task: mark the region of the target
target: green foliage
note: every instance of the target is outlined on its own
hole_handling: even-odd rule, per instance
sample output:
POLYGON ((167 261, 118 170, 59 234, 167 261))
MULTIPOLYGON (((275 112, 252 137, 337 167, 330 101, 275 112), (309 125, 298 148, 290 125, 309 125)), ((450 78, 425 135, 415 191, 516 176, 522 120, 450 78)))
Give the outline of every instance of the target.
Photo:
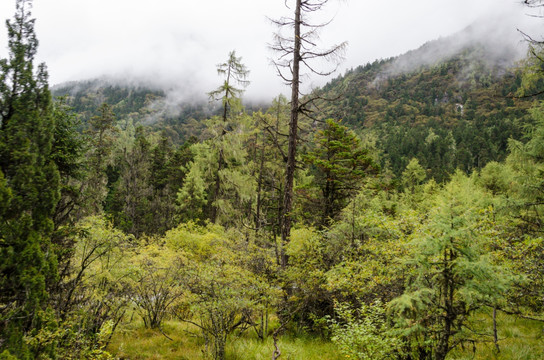
POLYGON ((168 247, 162 246, 153 241, 148 245, 138 247, 136 254, 131 258, 132 263, 135 267, 134 271, 131 275, 133 282, 131 286, 132 299, 137 307, 146 327, 151 328, 160 328, 164 320, 171 316, 175 307, 179 305, 180 299, 185 292, 184 283, 184 274, 185 260, 181 254, 177 253, 168 247))
POLYGON ((326 274, 327 278, 327 289, 335 294, 337 299, 351 300, 357 297, 369 304, 377 299, 386 302, 401 294, 404 289, 404 281, 409 274, 408 269, 399 261, 407 255, 407 236, 418 228, 418 224, 421 220, 416 212, 410 211, 399 213, 396 217, 375 209, 365 209, 362 205, 362 197, 357 197, 345 210, 343 221, 337 223, 327 234, 327 255, 333 264, 326 274))
POLYGON ((315 100, 323 119, 334 117, 358 128, 358 134, 334 120, 316 121, 302 116, 288 139, 290 103, 280 95, 266 111, 246 112, 240 98, 249 73, 234 52, 217 68, 225 83, 209 94, 213 100, 223 100, 220 117, 198 105, 182 108, 181 115, 166 115, 167 102, 162 92, 86 84, 82 93, 74 91, 67 101, 78 107, 76 116, 62 99, 51 105, 44 65, 33 69, 37 42, 28 10, 31 0, 18 0, 16 18, 8 22, 9 58, 0 60, 0 358, 113 359, 105 348, 117 334, 125 344, 114 347, 117 356, 135 358, 158 356, 184 358, 269 358, 273 346, 289 358, 438 359, 465 354, 464 345, 478 342, 493 331, 487 308, 508 313, 542 315, 544 250, 542 208, 544 201, 544 107, 538 104, 526 115, 530 102, 509 96, 519 90, 530 91, 541 86, 539 57, 531 58, 534 68, 523 75, 486 64, 477 48, 467 49, 443 62, 404 73, 393 71, 393 61, 381 61, 349 72, 326 85, 322 92, 340 100, 328 104, 315 100), (322 335, 317 347, 327 351, 306 348, 308 333, 322 335), (173 344, 161 343, 155 335, 167 335, 173 344), (300 140, 299 154, 289 153, 296 141, 300 140), (199 336, 189 339, 184 332, 197 330, 199 336), (189 134, 200 135, 176 147, 189 134), (131 344, 133 334, 143 344, 131 344), (461 172, 477 170, 469 177, 461 172), (137 352, 146 345, 153 350, 137 352), (333 343, 323 343, 329 334, 333 343))
POLYGON ((542 90, 544 85, 544 79, 542 76, 542 71, 544 64, 542 60, 542 44, 534 42, 530 45, 527 58, 524 60, 523 73, 521 85, 516 94, 523 97, 535 97, 542 94, 542 90))
POLYGON ((241 245, 236 239, 240 234, 226 232, 219 225, 210 225, 206 228, 190 223, 181 226, 167 233, 165 239, 167 246, 180 252, 187 258, 187 264, 185 270, 185 283, 190 292, 184 299, 185 305, 180 305, 177 312, 181 320, 192 323, 199 328, 213 358, 221 360, 225 359, 225 347, 229 335, 238 328, 251 323, 251 316, 256 303, 260 288, 258 279, 245 265, 243 253, 235 250, 241 245))
POLYGON ((415 267, 415 274, 408 282, 405 294, 389 303, 390 311, 402 336, 408 339, 410 351, 419 354, 420 358, 444 359, 451 350, 471 338, 464 329, 471 314, 481 307, 494 304, 505 295, 513 279, 504 268, 494 263, 492 259, 486 255, 485 246, 492 241, 486 235, 482 222, 486 217, 484 197, 475 186, 472 180, 457 172, 454 178, 438 195, 427 221, 420 230, 414 233, 412 246, 414 250, 410 264, 415 267))
POLYGON ((207 192, 208 182, 212 174, 209 173, 209 168, 206 164, 215 163, 216 160, 214 154, 207 143, 198 143, 193 145, 189 148, 192 153, 193 160, 187 164, 186 177, 184 182, 178 193, 177 201, 180 209, 182 219, 187 220, 191 219, 196 220, 205 220, 205 209, 208 202, 208 196, 207 192))
POLYGON ((105 103, 99 109, 100 115, 94 116, 89 122, 90 126, 87 132, 90 139, 90 145, 87 155, 89 175, 86 180, 85 188, 87 193, 88 202, 91 209, 91 214, 95 215, 102 211, 108 191, 108 178, 106 170, 113 160, 111 155, 114 147, 114 141, 117 130, 115 127, 116 119, 111 107, 105 103))
POLYGON ((130 251, 132 238, 113 228, 111 224, 101 218, 89 217, 78 224, 80 230, 75 240, 74 251, 62 290, 65 292, 56 305, 59 316, 59 329, 57 333, 49 334, 57 344, 60 358, 93 358, 94 354, 98 356, 107 345, 115 329, 121 320, 127 308, 130 284, 128 275, 133 272, 133 265, 130 261, 130 251))
POLYGON ((391 336, 386 320, 386 310, 382 303, 378 301, 370 305, 362 304, 361 307, 355 310, 345 304, 335 303, 335 312, 338 317, 329 319, 332 336, 331 337, 332 342, 337 345, 339 350, 346 358, 362 360, 370 360, 391 359, 399 352, 401 345, 400 339, 391 336))
POLYGON ((315 148, 311 150, 304 156, 304 160, 314 168, 314 181, 319 190, 320 195, 316 204, 312 204, 314 216, 316 206, 320 209, 321 219, 318 225, 325 226, 338 216, 340 210, 344 208, 348 199, 355 194, 362 184, 362 180, 370 174, 376 174, 380 168, 373 162, 366 149, 362 147, 360 139, 352 131, 329 118, 324 129, 318 131, 315 137, 315 148))
POLYGON ((420 164, 417 158, 412 158, 406 167, 405 171, 402 174, 401 178, 404 189, 413 193, 418 186, 422 184, 426 177, 426 172, 420 164))
POLYGON ((512 168, 508 165, 495 162, 489 162, 482 170, 478 179, 478 184, 488 191, 494 196, 506 196, 513 191, 512 185, 514 182, 514 174, 512 168))
POLYGON ((544 197, 544 184, 542 176, 544 173, 544 164, 543 160, 544 152, 544 107, 539 102, 530 112, 536 123, 527 129, 527 135, 529 139, 526 143, 513 140, 509 143, 511 152, 507 160, 507 164, 513 169, 515 183, 520 184, 513 189, 517 192, 515 197, 517 204, 521 209, 520 214, 524 221, 528 231, 532 233, 540 233, 543 222, 540 214, 544 197))
POLYGON ((219 118, 209 119, 207 126, 207 133, 213 137, 202 144, 194 144, 191 148, 194 157, 187 167, 187 176, 178 194, 178 201, 182 215, 182 219, 206 219, 227 226, 239 225, 250 210, 255 198, 256 180, 251 175, 251 169, 247 160, 247 154, 246 141, 250 135, 249 129, 251 118, 243 114, 230 119, 228 124, 232 130, 228 132, 224 131, 226 124, 219 118))
POLYGON ((51 237, 54 226, 53 217, 60 194, 59 172, 53 158, 53 145, 55 133, 55 123, 52 115, 46 68, 42 63, 35 71, 34 59, 38 44, 34 30, 34 20, 30 16, 31 0, 18 0, 16 4, 16 12, 13 19, 6 22, 8 33, 8 58, 0 60, 0 174, 0 196, 7 201, 0 206, 1 239, 0 254, 0 350, 23 359, 35 357, 34 350, 24 341, 24 337, 38 331, 46 322, 42 316, 47 310, 47 287, 57 280, 57 260, 51 248, 51 237))
POLYGON ((186 175, 184 167, 193 158, 189 147, 196 140, 192 140, 176 149, 166 137, 162 136, 157 139, 144 128, 140 126, 135 129, 130 126, 123 130, 119 130, 119 140, 116 148, 112 155, 114 161, 106 170, 108 185, 108 194, 105 200, 105 211, 112 219, 115 226, 138 237, 144 234, 151 235, 161 235, 176 225, 179 219, 176 204, 176 195, 183 184, 186 175))
MULTIPOLYGON (((217 89, 208 94, 212 100, 221 99, 223 104, 223 112, 220 123, 217 119, 211 119, 207 125, 207 131, 212 135, 211 144, 217 154, 216 170, 213 175, 213 181, 208 193, 208 217, 212 223, 216 223, 221 215, 220 213, 229 213, 235 210, 231 201, 223 196, 234 189, 235 195, 243 195, 240 180, 245 180, 239 166, 240 162, 237 153, 242 152, 242 148, 233 148, 229 145, 236 144, 235 140, 240 133, 239 125, 243 125, 245 119, 241 116, 233 116, 229 114, 242 111, 240 95, 244 92, 231 84, 237 83, 245 87, 250 83, 246 79, 249 72, 241 62, 241 58, 237 58, 234 51, 232 51, 227 62, 217 66, 219 74, 225 77, 224 84, 217 89)), ((248 201, 242 197, 241 201, 248 201)))
POLYGON ((490 161, 503 161, 508 154, 508 138, 522 139, 524 125, 531 122, 525 111, 531 106, 531 100, 513 97, 521 86, 522 72, 488 61, 491 56, 480 45, 464 49, 452 56, 435 63, 401 71, 402 63, 415 61, 418 55, 437 47, 445 48, 449 39, 442 39, 398 58, 379 61, 352 70, 332 81, 323 88, 323 98, 339 98, 339 101, 319 103, 319 109, 324 112, 322 119, 330 117, 342 118, 344 122, 365 132, 377 134, 378 147, 383 153, 381 165, 388 163, 395 175, 400 176, 412 158, 417 158, 422 167, 429 171, 428 176, 440 183, 447 179, 458 167, 467 172, 482 168, 490 161))
POLYGON ((289 267, 283 271, 282 279, 286 302, 282 305, 282 316, 291 315, 297 331, 310 330, 321 330, 315 323, 315 319, 319 319, 332 313, 333 301, 331 294, 324 286, 326 282, 324 260, 326 250, 324 240, 321 234, 313 228, 300 227, 292 229, 290 240, 286 248, 286 254, 289 258, 289 267))

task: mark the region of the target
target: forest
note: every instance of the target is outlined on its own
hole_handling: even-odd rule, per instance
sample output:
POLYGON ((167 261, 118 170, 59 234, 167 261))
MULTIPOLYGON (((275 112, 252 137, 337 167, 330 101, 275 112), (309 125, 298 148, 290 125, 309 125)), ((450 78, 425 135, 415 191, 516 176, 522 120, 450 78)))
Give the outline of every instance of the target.
MULTIPOLYGON (((445 59, 400 73, 390 71, 402 57, 382 60, 353 69, 306 95, 300 95, 301 72, 328 73, 310 64, 317 57, 332 59, 346 47, 342 43, 323 50, 315 49, 315 26, 303 16, 321 11, 327 0, 297 0, 290 17, 274 21, 279 29, 271 46, 279 54, 274 65, 291 90, 291 98, 280 94, 264 106, 244 106, 243 93, 252 78, 242 59, 233 49, 217 67, 217 87, 207 94, 211 103, 183 103, 174 113, 168 110, 163 90, 119 85, 93 80, 66 84, 50 89, 46 64, 36 64, 38 42, 30 0, 16 0, 17 11, 7 25, 9 57, 0 60, 0 360, 27 359, 358 359, 433 360, 456 359, 543 359, 544 315, 544 50, 541 43, 528 37, 529 52, 523 62, 505 65, 488 61, 485 46, 477 44, 445 59)), ((544 6, 540 0, 525 0, 526 7, 544 6)))

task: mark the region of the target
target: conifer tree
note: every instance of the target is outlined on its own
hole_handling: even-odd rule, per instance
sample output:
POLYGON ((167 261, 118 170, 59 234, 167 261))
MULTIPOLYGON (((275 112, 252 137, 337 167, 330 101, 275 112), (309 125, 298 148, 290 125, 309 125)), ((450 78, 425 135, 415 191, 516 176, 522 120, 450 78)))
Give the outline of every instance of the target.
POLYGON ((208 203, 209 207, 209 217, 213 224, 217 220, 218 206, 217 201, 220 196, 221 184, 221 171, 226 167, 225 156, 222 142, 225 135, 227 135, 229 110, 233 108, 240 107, 240 97, 243 92, 243 90, 232 85, 236 83, 244 87, 248 86, 249 82, 247 79, 249 72, 246 67, 241 61, 241 57, 236 57, 235 51, 231 51, 227 62, 217 65, 217 70, 218 74, 225 77, 224 84, 208 94, 212 100, 222 100, 223 110, 222 120, 223 120, 222 128, 220 132, 219 150, 217 163, 217 171, 215 175, 213 191, 210 194, 210 198, 208 203))
POLYGON ((437 196, 433 208, 429 211, 426 223, 417 231, 413 233, 413 254, 409 255, 407 263, 413 266, 413 276, 409 277, 405 293, 388 304, 397 328, 402 329, 399 333, 406 337, 411 351, 419 359, 443 360, 453 348, 466 342, 472 342, 473 334, 466 330, 471 315, 479 309, 496 303, 506 294, 514 279, 505 266, 497 265, 486 251, 492 240, 486 231, 488 200, 474 184, 472 179, 457 171, 452 180, 437 196))
POLYGON ((47 72, 44 64, 39 65, 35 72, 34 61, 38 44, 30 11, 32 0, 17 0, 15 18, 7 21, 9 58, 0 60, 0 174, 0 195, 10 200, 3 204, 0 213, 0 351, 6 350, 21 359, 34 357, 22 338, 32 330, 41 327, 42 315, 47 305, 47 285, 56 279, 56 259, 50 248, 50 237, 53 230, 53 216, 59 197, 59 173, 51 155, 55 128, 51 110, 51 98, 47 81, 47 72))
POLYGON ((324 129, 319 131, 315 137, 316 147, 304 156, 304 160, 314 166, 315 182, 320 192, 318 207, 321 213, 320 226, 326 226, 334 219, 347 204, 347 200, 355 194, 361 185, 361 181, 369 174, 376 173, 378 169, 368 154, 367 150, 362 147, 361 142, 355 133, 329 118, 324 129))
POLYGON ((90 128, 87 131, 90 137, 90 147, 88 155, 88 161, 89 175, 87 181, 87 194, 92 212, 97 213, 102 210, 107 194, 108 179, 106 173, 107 166, 111 161, 111 156, 113 149, 113 138, 118 129, 115 127, 116 117, 110 104, 103 103, 99 109, 99 115, 92 117, 89 121, 90 128))
POLYGON ((286 164, 284 195, 281 220, 282 226, 281 236, 282 240, 281 259, 283 268, 287 267, 287 257, 283 249, 288 241, 292 224, 293 192, 294 177, 296 165, 298 133, 298 120, 301 113, 307 113, 307 107, 314 99, 310 98, 303 103, 300 102, 301 90, 300 92, 301 76, 305 67, 309 72, 319 75, 330 75, 335 69, 331 71, 319 71, 311 62, 316 59, 324 59, 328 60, 338 58, 345 47, 347 43, 342 43, 323 50, 317 48, 316 42, 319 30, 326 24, 315 24, 309 21, 308 17, 313 13, 321 11, 329 0, 295 0, 293 17, 285 17, 273 21, 279 30, 276 34, 271 48, 278 53, 278 59, 274 61, 278 74, 291 88, 291 113, 289 125, 289 139, 286 164), (287 36, 281 32, 285 29, 292 33, 287 36))
POLYGON ((225 77, 224 84, 208 94, 212 100, 222 100, 223 111, 222 120, 227 123, 228 113, 231 108, 239 103, 243 90, 234 86, 234 83, 246 88, 250 83, 247 79, 249 72, 246 67, 241 61, 241 57, 236 57, 236 52, 232 50, 229 54, 229 58, 226 63, 217 64, 217 70, 218 74, 225 77))

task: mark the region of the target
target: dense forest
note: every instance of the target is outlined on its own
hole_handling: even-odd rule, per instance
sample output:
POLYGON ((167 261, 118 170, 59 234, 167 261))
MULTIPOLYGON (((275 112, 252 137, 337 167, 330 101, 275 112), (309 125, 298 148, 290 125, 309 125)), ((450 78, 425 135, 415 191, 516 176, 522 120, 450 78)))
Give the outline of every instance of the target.
MULTIPOLYGON (((305 54, 328 56, 343 48, 343 43, 322 53, 301 51, 313 43, 303 35, 278 37, 277 49, 295 55, 292 62, 275 64, 287 71, 293 97, 278 96, 265 106, 244 106, 242 95, 251 78, 242 58, 233 50, 217 68, 219 86, 208 93, 210 103, 171 102, 164 90, 95 80, 61 84, 50 91, 46 65, 35 63, 38 42, 28 0, 17 0, 17 12, 7 23, 9 57, 0 61, 0 359, 399 359, 541 359, 544 353, 544 240, 542 216, 544 209, 544 104, 540 99, 544 88, 542 44, 529 39, 529 52, 524 62, 492 61, 484 44, 473 43, 433 62, 402 68, 447 39, 439 39, 405 55, 357 67, 300 99, 297 59, 306 62, 305 54)), ((318 12, 326 1, 298 0, 292 23, 277 21, 280 26, 304 26, 300 12, 318 12)), ((539 1, 526 1, 531 6, 541 6, 539 1)))

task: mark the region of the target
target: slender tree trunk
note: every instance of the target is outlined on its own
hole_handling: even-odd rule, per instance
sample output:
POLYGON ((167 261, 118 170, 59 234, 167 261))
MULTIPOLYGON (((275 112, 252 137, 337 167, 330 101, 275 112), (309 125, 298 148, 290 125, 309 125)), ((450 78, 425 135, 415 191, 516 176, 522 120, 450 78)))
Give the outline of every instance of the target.
MULTIPOLYGON (((260 157, 259 174, 257 188, 256 216, 255 222, 256 232, 260 231, 263 222, 261 219, 262 195, 262 186, 264 175, 265 150, 264 148, 265 142, 265 138, 263 133, 263 144, 262 144, 260 157)), ((258 141, 258 136, 257 139, 258 141)))
POLYGON ((501 353, 500 352, 500 348, 498 342, 497 320, 497 309, 495 306, 493 309, 493 332, 494 342, 497 352, 501 353))
POLYGON ((291 216, 293 197, 293 189, 294 175, 296 163, 296 154, 299 108, 299 87, 300 83, 299 79, 300 73, 301 27, 301 0, 297 0, 296 4, 294 30, 295 29, 291 87, 291 114, 289 128, 289 133, 288 154, 286 170, 286 176, 283 205, 281 240, 282 238, 281 251, 281 266, 285 269, 289 260, 285 252, 285 247, 289 240, 292 221, 291 216))
POLYGON ((223 121, 223 128, 221 132, 220 141, 220 148, 218 156, 218 167, 214 183, 214 191, 212 192, 209 205, 210 207, 209 217, 211 222, 215 224, 217 219, 217 214, 218 210, 216 205, 214 204, 219 196, 220 189, 221 185, 220 173, 223 169, 225 167, 225 163, 222 145, 223 138, 226 133, 226 129, 228 122, 228 115, 229 93, 229 87, 231 74, 231 70, 230 65, 227 71, 227 75, 226 84, 227 84, 223 101, 223 113, 222 117, 223 121))
POLYGON ((436 360, 444 360, 449 352, 449 340, 453 334, 452 331, 453 324, 456 316, 454 306, 454 283, 453 275, 451 272, 451 267, 454 260, 453 250, 449 249, 444 251, 444 283, 443 290, 445 314, 444 321, 444 329, 442 334, 440 334, 440 338, 435 356, 436 360))
POLYGON ((218 158, 218 166, 217 171, 215 176, 214 187, 210 201, 210 212, 209 217, 211 222, 215 224, 217 219, 217 214, 218 210, 216 205, 213 203, 218 199, 221 186, 220 173, 223 169, 225 165, 224 157, 222 148, 220 148, 218 158))

